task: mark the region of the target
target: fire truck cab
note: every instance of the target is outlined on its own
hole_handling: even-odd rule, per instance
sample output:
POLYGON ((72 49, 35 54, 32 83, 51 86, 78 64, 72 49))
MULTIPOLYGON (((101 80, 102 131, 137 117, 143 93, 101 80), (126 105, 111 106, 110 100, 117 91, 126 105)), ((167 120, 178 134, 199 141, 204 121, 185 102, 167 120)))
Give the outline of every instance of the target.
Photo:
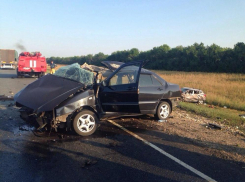
POLYGON ((35 52, 31 53, 27 52, 24 52, 20 53, 17 66, 17 77, 22 77, 26 75, 26 74, 32 76, 37 76, 38 78, 44 75, 47 69, 47 67, 46 58, 42 56, 43 55, 39 52, 35 52))

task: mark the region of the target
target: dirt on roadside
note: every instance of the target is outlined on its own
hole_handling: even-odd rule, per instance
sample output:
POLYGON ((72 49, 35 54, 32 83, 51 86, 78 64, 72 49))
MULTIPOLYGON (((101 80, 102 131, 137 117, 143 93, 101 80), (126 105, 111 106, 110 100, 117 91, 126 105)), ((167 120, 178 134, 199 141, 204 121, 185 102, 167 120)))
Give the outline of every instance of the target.
MULTIPOLYGON (((167 120, 159 121, 154 120, 151 116, 146 116, 146 118, 142 119, 139 117, 133 118, 134 122, 138 122, 137 128, 150 129, 157 130, 174 137, 178 136, 193 144, 192 147, 186 148, 186 145, 180 145, 177 147, 190 151, 197 151, 205 155, 211 155, 222 159, 234 161, 239 162, 245 162, 245 134, 235 127, 231 127, 210 119, 190 113, 186 111, 176 108, 169 118, 167 120)), ((132 122, 132 118, 121 118, 122 122, 132 122)))

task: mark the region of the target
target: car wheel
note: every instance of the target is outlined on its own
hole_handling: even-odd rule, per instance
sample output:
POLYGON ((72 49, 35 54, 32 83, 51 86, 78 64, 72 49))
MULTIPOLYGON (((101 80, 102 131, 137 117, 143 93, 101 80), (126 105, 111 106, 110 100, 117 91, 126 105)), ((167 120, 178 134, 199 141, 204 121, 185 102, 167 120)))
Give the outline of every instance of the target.
POLYGON ((96 131, 98 123, 98 119, 95 113, 91 111, 87 110, 83 110, 77 114, 73 121, 73 127, 75 132, 79 135, 84 136, 88 136, 92 134, 96 131))
POLYGON ((168 118, 171 112, 171 108, 169 104, 166 102, 161 102, 158 107, 156 114, 157 119, 161 119, 160 120, 168 118))
POLYGON ((205 102, 203 100, 199 100, 198 103, 199 104, 203 104, 205 102))

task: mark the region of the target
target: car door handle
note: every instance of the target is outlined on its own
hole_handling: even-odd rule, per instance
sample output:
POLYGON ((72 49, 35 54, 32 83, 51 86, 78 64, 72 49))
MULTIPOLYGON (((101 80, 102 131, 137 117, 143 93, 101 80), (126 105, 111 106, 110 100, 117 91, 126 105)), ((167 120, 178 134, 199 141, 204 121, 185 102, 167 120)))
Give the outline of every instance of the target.
POLYGON ((156 89, 160 91, 164 89, 161 88, 156 89))

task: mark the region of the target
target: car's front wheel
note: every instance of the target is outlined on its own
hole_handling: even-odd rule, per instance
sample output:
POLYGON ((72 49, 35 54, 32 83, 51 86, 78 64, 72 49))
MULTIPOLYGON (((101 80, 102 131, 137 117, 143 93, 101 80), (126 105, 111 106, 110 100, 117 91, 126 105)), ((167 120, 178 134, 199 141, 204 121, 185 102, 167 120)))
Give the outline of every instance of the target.
POLYGON ((168 118, 171 113, 171 108, 169 104, 170 103, 165 102, 161 102, 158 107, 156 114, 157 119, 162 120, 168 118))
POLYGON ((75 132, 79 135, 84 136, 88 136, 92 134, 96 131, 98 123, 98 119, 95 113, 89 110, 83 110, 77 114, 73 121, 73 127, 75 132))

